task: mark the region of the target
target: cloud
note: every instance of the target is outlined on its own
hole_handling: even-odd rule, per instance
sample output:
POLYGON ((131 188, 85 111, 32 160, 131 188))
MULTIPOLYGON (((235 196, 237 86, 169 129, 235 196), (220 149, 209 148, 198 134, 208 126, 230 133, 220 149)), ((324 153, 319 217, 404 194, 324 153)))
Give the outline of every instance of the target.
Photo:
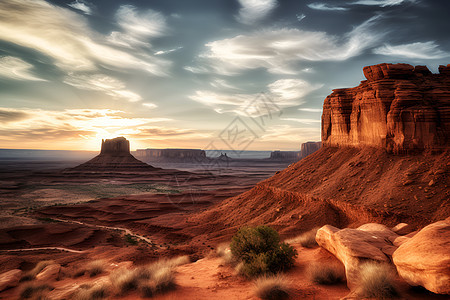
POLYGON ((298 74, 301 69, 296 63, 303 61, 342 61, 362 54, 366 49, 374 46, 386 33, 373 31, 372 27, 381 17, 377 15, 364 22, 343 36, 335 36, 322 32, 283 28, 258 31, 248 35, 239 35, 232 38, 207 43, 208 51, 199 57, 205 61, 198 66, 193 67, 188 71, 199 72, 208 70, 213 73, 225 75, 235 74, 241 70, 263 68, 267 69, 269 73, 282 74, 298 74))
POLYGON ((283 99, 287 102, 289 100, 298 100, 302 98, 311 92, 320 88, 324 85, 322 84, 312 84, 306 81, 299 79, 280 79, 268 85, 269 90, 273 96, 279 99, 283 99))
POLYGON ((67 9, 55 6, 41 0, 28 1, 10 0, 1 0, 0 5, 0 39, 38 51, 54 59, 56 66, 65 71, 97 70, 99 66, 116 69, 122 71, 129 69, 139 69, 158 76, 165 76, 168 62, 148 55, 141 51, 134 52, 130 51, 125 52, 111 47, 106 37, 91 30, 83 17, 67 9))
POLYGON ((0 123, 3 124, 10 122, 12 122, 19 121, 24 119, 29 115, 25 112, 16 110, 17 109, 4 108, 0 108, 0 123))
POLYGON ((125 84, 118 80, 109 76, 101 74, 97 74, 85 75, 72 73, 64 79, 64 83, 65 83, 80 89, 96 91, 102 92, 113 97, 117 99, 125 99, 131 102, 136 102, 142 100, 141 96, 135 93, 125 89, 125 84))
POLYGON ((93 4, 86 1, 81 0, 77 0, 68 4, 67 5, 82 12, 87 15, 92 15, 93 13, 94 6, 93 4))
POLYGON ((359 1, 349 3, 352 5, 361 5, 374 6, 378 6, 383 7, 400 5, 408 2, 413 3, 417 2, 417 0, 357 0, 359 1))
POLYGON ((305 17, 306 19, 306 15, 304 14, 296 14, 296 17, 299 22, 302 21, 305 17))
POLYGON ((160 13, 150 9, 140 12, 139 12, 137 8, 131 5, 122 5, 116 13, 116 17, 118 25, 124 29, 124 31, 133 36, 142 37, 157 37, 162 36, 166 34, 168 29, 164 15, 160 13))
POLYGON ((152 108, 151 109, 158 107, 156 104, 152 103, 142 103, 142 105, 148 108, 152 108))
POLYGON ((308 125, 316 123, 321 123, 321 120, 319 119, 315 119, 297 118, 284 118, 280 120, 289 121, 300 123, 306 124, 308 125))
POLYGON ((376 54, 399 57, 404 57, 414 59, 438 59, 448 57, 450 56, 450 52, 445 52, 438 49, 439 46, 432 41, 426 42, 417 42, 413 43, 394 46, 386 44, 383 46, 375 49, 372 51, 376 54))
POLYGON ((259 21, 266 17, 277 5, 277 0, 238 0, 242 7, 239 11, 239 15, 235 18, 241 23, 249 25, 259 21))
POLYGON ((322 3, 311 3, 306 5, 308 6, 308 7, 315 10, 334 11, 345 11, 349 9, 345 7, 334 6, 322 3))
MULTIPOLYGON (((44 143, 49 140, 58 140, 63 144, 68 141, 78 141, 87 139, 93 142, 88 146, 95 150, 98 146, 98 141, 103 138, 108 138, 130 134, 146 134, 146 128, 159 128, 152 123, 170 121, 170 119, 162 118, 143 118, 129 117, 127 113, 119 110, 103 109, 67 109, 62 111, 58 111, 37 109, 20 109, 0 108, 0 120, 4 121, 0 133, 0 140, 16 141, 23 139, 31 139, 25 142, 44 143)), ((165 127, 161 127, 162 133, 165 127)))
POLYGON ((162 55, 174 52, 179 50, 183 48, 184 47, 179 46, 181 47, 178 47, 171 49, 163 51, 164 50, 162 50, 155 52, 155 55, 162 55))
POLYGON ((26 62, 19 58, 10 56, 4 56, 0 58, 0 76, 12 79, 18 80, 41 81, 47 81, 34 75, 31 70, 34 66, 26 62))
MULTIPOLYGON (((213 108, 218 113, 227 113, 232 112, 241 115, 248 115, 257 116, 257 111, 251 107, 258 101, 263 94, 251 94, 221 93, 210 91, 196 91, 194 95, 189 96, 190 99, 213 108)), ((298 105, 302 103, 305 96, 323 86, 309 83, 306 81, 298 79, 280 79, 268 85, 268 93, 264 94, 264 97, 270 101, 269 105, 273 106, 274 105, 280 108, 298 105)))
POLYGON ((320 108, 300 108, 297 110, 301 111, 310 112, 322 112, 322 109, 320 108))

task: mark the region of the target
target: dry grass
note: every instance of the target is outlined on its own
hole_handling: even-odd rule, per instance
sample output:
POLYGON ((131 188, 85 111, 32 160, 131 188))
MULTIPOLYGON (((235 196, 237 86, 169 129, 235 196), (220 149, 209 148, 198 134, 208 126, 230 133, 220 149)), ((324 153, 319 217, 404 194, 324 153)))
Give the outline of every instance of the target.
POLYGON ((268 276, 263 276, 257 279, 254 284, 255 285, 254 290, 256 296, 261 299, 266 300, 271 300, 288 299, 290 294, 290 284, 291 284, 287 278, 279 274, 278 275, 268 276))
POLYGON ((21 282, 34 280, 39 273, 46 267, 52 264, 54 264, 56 263, 52 260, 45 260, 47 261, 42 261, 38 262, 34 268, 22 276, 20 280, 21 282))
POLYGON ((291 244, 295 244, 299 243, 302 247, 309 248, 313 248, 318 246, 318 245, 315 238, 319 227, 316 227, 298 236, 291 239, 286 240, 285 242, 291 244))
POLYGON ((29 298, 36 299, 46 299, 45 294, 48 291, 53 289, 52 287, 47 284, 38 284, 28 283, 23 286, 20 293, 20 299, 31 299, 29 298))
POLYGON ((77 271, 73 276, 74 278, 79 277, 85 275, 86 273, 91 277, 101 274, 105 271, 105 263, 107 263, 103 260, 96 260, 89 262, 85 267, 77 271))
POLYGON ((182 256, 172 259, 158 261, 149 265, 140 267, 132 270, 126 270, 120 269, 110 275, 110 279, 118 294, 123 295, 133 290, 140 290, 144 297, 150 297, 158 293, 162 293, 175 288, 175 274, 174 267, 184 264, 189 263, 190 261, 188 256, 182 256))
POLYGON ((335 262, 328 263, 320 262, 316 262, 311 264, 310 264, 307 270, 307 274, 310 280, 315 283, 327 285, 335 284, 344 281, 345 277, 344 269, 339 263, 335 262))
POLYGON ((370 298, 383 299, 387 299, 394 298, 398 295, 398 291, 395 282, 395 272, 393 268, 389 265, 385 263, 380 263, 371 261, 365 263, 360 266, 360 279, 358 293, 363 297, 370 298))
POLYGON ((110 293, 110 286, 105 284, 97 284, 92 286, 86 285, 80 286, 80 287, 74 294, 71 299, 76 300, 90 300, 103 299, 107 297, 110 293))

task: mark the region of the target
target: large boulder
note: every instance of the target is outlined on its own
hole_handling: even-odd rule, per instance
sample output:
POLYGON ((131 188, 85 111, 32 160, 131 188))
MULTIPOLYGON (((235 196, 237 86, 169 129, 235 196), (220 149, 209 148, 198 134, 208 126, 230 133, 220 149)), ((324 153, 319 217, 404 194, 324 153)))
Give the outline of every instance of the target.
POLYGON ((420 285, 435 293, 442 294, 450 294, 450 217, 445 220, 437 222, 426 226, 410 239, 402 243, 399 247, 393 254, 393 261, 400 276, 411 285, 416 286, 420 285))
POLYGON ((8 288, 17 286, 21 277, 22 273, 22 271, 18 269, 14 269, 1 274, 0 275, 0 292, 8 288))
POLYGON ((387 263, 390 261, 389 256, 394 252, 395 248, 391 243, 399 236, 383 225, 379 224, 370 223, 355 229, 346 228, 341 230, 330 225, 326 225, 319 229, 316 235, 316 240, 319 245, 332 253, 344 264, 347 280, 347 285, 352 291, 356 288, 360 277, 359 274, 360 264, 364 262, 368 259, 387 263))

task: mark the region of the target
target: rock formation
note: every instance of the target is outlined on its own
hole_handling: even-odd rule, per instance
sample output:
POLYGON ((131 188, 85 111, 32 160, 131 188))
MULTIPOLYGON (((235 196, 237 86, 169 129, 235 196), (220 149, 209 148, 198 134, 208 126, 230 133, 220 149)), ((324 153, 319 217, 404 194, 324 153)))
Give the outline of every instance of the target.
POLYGON ((108 139, 102 140, 101 150, 100 154, 87 162, 69 170, 72 171, 87 171, 91 172, 118 171, 151 171, 157 169, 137 159, 132 155, 130 153, 130 148, 129 141, 122 137, 118 137, 113 139, 108 139))
POLYGON ((307 142, 301 144, 301 158, 303 158, 313 153, 321 148, 322 143, 320 142, 307 142))
POLYGON ((392 246, 392 242, 399 236, 382 224, 370 223, 361 226, 356 229, 346 228, 341 230, 330 225, 326 225, 319 229, 316 236, 316 240, 319 245, 333 254, 344 264, 348 287, 352 290, 356 289, 360 276, 360 265, 369 259, 380 262, 389 263, 389 258, 397 247, 392 246))
POLYGON ((275 150, 277 151, 272 151, 270 157, 271 160, 287 161, 291 161, 293 162, 298 161, 301 157, 301 153, 298 151, 285 151, 275 150))
POLYGON ((435 293, 444 294, 450 294, 450 217, 445 220, 433 223, 424 228, 411 238, 407 238, 393 254, 393 261, 397 268, 398 273, 405 281, 414 286, 420 285, 435 293))
POLYGON ((450 130, 450 65, 439 67, 439 74, 433 74, 424 66, 413 66, 406 64, 385 64, 366 66, 363 70, 364 74, 367 79, 355 88, 335 89, 324 101, 322 120, 322 145, 327 146, 370 146, 385 148, 388 152, 401 153, 417 150, 432 149, 441 149, 449 145, 450 141, 448 134, 450 130))
POLYGON ((136 157, 144 161, 151 162, 200 162, 206 160, 206 154, 204 150, 196 149, 137 149, 135 153, 136 157))

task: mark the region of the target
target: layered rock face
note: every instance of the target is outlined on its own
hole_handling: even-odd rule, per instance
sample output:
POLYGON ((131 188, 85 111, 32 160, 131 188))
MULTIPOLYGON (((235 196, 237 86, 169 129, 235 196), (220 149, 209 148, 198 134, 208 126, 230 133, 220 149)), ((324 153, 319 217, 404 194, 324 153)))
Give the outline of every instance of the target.
POLYGON ((401 153, 417 150, 432 149, 441 149, 449 146, 450 140, 448 136, 450 129, 450 65, 439 67, 439 74, 433 74, 424 66, 413 66, 406 64, 381 64, 366 67, 362 70, 367 79, 355 88, 337 89, 325 99, 323 108, 322 123, 322 145, 327 146, 372 146, 380 148, 385 148, 388 152, 401 153))
POLYGON ((321 148, 322 143, 320 142, 307 142, 301 144, 301 158, 303 158, 315 152, 321 148))
POLYGON ((271 160, 288 161, 296 161, 300 159, 301 157, 301 153, 298 151, 283 151, 277 150, 271 152, 270 157, 271 160))
POLYGON ((100 154, 87 162, 71 169, 73 171, 91 171, 95 172, 114 171, 148 171, 155 170, 155 168, 137 159, 132 155, 130 153, 130 142, 123 137, 116 137, 118 138, 102 140, 101 150, 100 154))

